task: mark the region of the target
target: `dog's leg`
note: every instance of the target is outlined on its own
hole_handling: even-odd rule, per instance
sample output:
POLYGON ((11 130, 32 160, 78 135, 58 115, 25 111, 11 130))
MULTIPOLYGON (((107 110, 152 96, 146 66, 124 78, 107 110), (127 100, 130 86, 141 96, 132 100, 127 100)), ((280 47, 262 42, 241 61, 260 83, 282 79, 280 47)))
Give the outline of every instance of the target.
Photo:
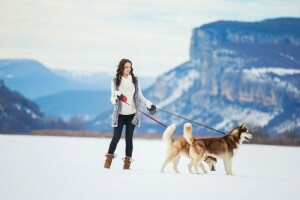
POLYGON ((164 170, 166 166, 170 161, 171 163, 172 157, 167 157, 164 162, 161 168, 161 172, 164 172, 164 170))
POLYGON ((207 172, 202 162, 200 162, 200 166, 203 172, 206 173, 207 173, 207 172))
POLYGON ((164 172, 164 170, 167 164, 172 161, 177 154, 176 155, 176 150, 175 152, 173 148, 172 150, 170 150, 161 168, 161 172, 164 172))
POLYGON ((230 175, 229 168, 229 159, 228 158, 224 158, 223 160, 224 164, 224 167, 227 175, 230 175))
POLYGON ((233 160, 234 159, 230 158, 228 163, 229 167, 228 165, 229 169, 229 175, 233 175, 232 168, 232 162, 233 160))
POLYGON ((181 173, 179 172, 177 167, 180 160, 181 155, 179 154, 178 156, 173 159, 173 168, 176 173, 181 173))
POLYGON ((202 158, 203 157, 199 156, 195 159, 197 160, 194 162, 194 168, 197 174, 201 174, 200 173, 198 169, 199 164, 201 163, 202 158))
MULTIPOLYGON (((203 157, 204 156, 204 152, 202 148, 200 148, 198 149, 198 154, 196 158, 196 159, 194 164, 194 167, 197 174, 200 174, 198 168, 200 164, 202 165, 201 168, 202 168, 203 165, 202 165, 202 161, 204 157, 203 157)), ((203 171, 206 171, 205 169, 204 170, 202 169, 203 171)), ((204 168, 204 167, 203 167, 204 168)))
POLYGON ((192 170, 193 164, 194 162, 192 158, 190 162, 188 165, 188 167, 189 173, 193 173, 192 170))

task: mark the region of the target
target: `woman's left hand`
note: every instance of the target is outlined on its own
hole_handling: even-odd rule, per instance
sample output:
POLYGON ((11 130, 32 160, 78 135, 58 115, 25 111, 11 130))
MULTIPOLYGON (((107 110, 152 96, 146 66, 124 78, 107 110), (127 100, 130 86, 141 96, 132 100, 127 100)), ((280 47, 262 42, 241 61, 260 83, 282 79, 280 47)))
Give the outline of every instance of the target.
POLYGON ((153 104, 151 101, 147 100, 145 103, 146 106, 149 110, 153 104))

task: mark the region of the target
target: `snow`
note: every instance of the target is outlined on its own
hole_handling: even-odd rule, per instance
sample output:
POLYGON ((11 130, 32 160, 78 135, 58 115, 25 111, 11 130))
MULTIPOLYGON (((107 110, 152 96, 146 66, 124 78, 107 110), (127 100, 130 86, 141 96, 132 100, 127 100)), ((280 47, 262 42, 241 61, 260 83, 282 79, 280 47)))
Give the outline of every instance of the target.
POLYGON ((265 67, 261 67, 263 68, 258 68, 244 69, 243 72, 246 73, 250 73, 252 75, 256 76, 260 76, 262 74, 269 73, 273 73, 279 76, 292 75, 296 74, 300 74, 300 70, 298 69, 291 69, 279 68, 265 67))
POLYGON ((285 57, 289 59, 298 63, 300 63, 298 61, 294 59, 294 57, 287 54, 285 54, 281 52, 280 55, 280 56, 285 57))
POLYGON ((122 166, 122 159, 125 150, 123 138, 121 139, 115 153, 119 156, 114 159, 110 170, 103 169, 104 155, 107 150, 111 139, 95 138, 57 137, 41 136, 28 136, 0 135, 0 199, 44 200, 87 199, 91 200, 96 199, 179 199, 228 199, 232 200, 249 199, 267 199, 278 200, 287 199, 292 200, 300 199, 299 185, 300 181, 300 148, 257 145, 242 145, 233 162, 234 177, 225 175, 223 165, 220 160, 217 165, 217 171, 198 175, 188 173, 187 167, 188 159, 183 156, 178 167, 182 173, 178 174, 174 173, 171 164, 167 166, 165 173, 159 173, 160 168, 165 156, 166 144, 159 140, 150 140, 134 139, 134 151, 133 157, 135 161, 130 171, 123 171, 122 166))
MULTIPOLYGON (((199 78, 199 72, 195 70, 190 70, 186 76, 184 78, 180 79, 176 79, 176 90, 173 90, 173 93, 169 95, 166 99, 158 104, 157 107, 161 108, 173 102, 177 99, 181 97, 184 91, 187 91, 193 84, 195 80, 199 78)), ((172 72, 172 73, 165 77, 165 79, 166 81, 170 79, 175 76, 174 72, 172 72)))
POLYGON ((295 127, 300 127, 300 119, 295 117, 291 118, 293 119, 286 120, 282 122, 275 127, 273 128, 273 132, 276 133, 293 132, 295 129, 295 127))
POLYGON ((277 77, 273 77, 273 78, 266 76, 268 73, 272 73, 279 76, 292 75, 300 74, 300 70, 298 69, 290 69, 265 67, 263 68, 258 68, 244 69, 243 72, 246 78, 249 80, 264 82, 274 82, 279 87, 284 88, 288 91, 294 93, 297 97, 300 93, 300 92, 298 88, 300 86, 291 84, 290 82, 284 81, 277 77))
POLYGON ((36 119, 40 117, 31 110, 31 109, 24 107, 23 107, 19 104, 14 104, 14 105, 18 110, 22 110, 22 107, 24 109, 27 114, 32 115, 30 116, 34 119, 36 119))
POLYGON ((7 79, 11 79, 15 77, 13 74, 7 74, 6 77, 7 79))
POLYGON ((19 104, 14 104, 15 107, 19 110, 21 110, 21 105, 19 104))
MULTIPOLYGON (((226 127, 230 127, 234 126, 230 123, 234 120, 239 121, 241 121, 247 124, 255 124, 258 126, 263 127, 267 125, 273 118, 279 114, 280 114, 280 111, 273 111, 273 113, 268 113, 257 110, 247 108, 243 109, 240 109, 233 106, 228 106, 219 111, 218 109, 220 115, 221 115, 224 120, 219 123, 215 126, 217 130, 226 127)), ((210 110, 214 111, 214 108, 210 110)))
POLYGON ((26 113, 30 114, 33 119, 39 118, 31 109, 25 108, 24 108, 26 112, 26 113))

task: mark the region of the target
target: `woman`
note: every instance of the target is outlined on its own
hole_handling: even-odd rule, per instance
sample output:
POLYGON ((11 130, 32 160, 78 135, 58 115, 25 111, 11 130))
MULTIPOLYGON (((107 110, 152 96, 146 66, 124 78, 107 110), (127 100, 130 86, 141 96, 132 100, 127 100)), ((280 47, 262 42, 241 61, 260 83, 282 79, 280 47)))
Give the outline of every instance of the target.
POLYGON ((114 153, 118 143, 121 137, 122 131, 124 124, 126 127, 125 135, 126 147, 126 151, 125 149, 126 157, 122 159, 124 160, 124 164, 123 169, 129 169, 132 161, 132 156, 133 144, 132 139, 134 130, 136 125, 140 127, 140 113, 136 110, 140 110, 139 103, 143 103, 149 110, 153 104, 144 97, 141 91, 139 81, 138 83, 138 78, 134 75, 131 61, 127 59, 122 59, 119 63, 117 70, 116 76, 113 80, 111 84, 111 101, 114 105, 114 109, 112 117, 112 127, 114 127, 114 133, 109 148, 106 158, 104 167, 109 169, 111 165, 112 159, 116 157, 114 153), (123 102, 118 99, 123 95, 127 97, 127 104, 123 102))

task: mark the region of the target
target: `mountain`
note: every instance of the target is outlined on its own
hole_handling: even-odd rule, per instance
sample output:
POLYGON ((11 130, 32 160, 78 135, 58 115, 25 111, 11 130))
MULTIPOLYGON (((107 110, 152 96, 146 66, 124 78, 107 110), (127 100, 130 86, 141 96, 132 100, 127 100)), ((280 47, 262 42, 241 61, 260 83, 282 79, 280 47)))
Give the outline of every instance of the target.
POLYGON ((0 78, 2 77, 8 87, 19 92, 28 98, 35 98, 41 96, 48 95, 60 91, 74 89, 82 89, 85 87, 79 83, 74 82, 57 75, 52 72, 42 64, 38 61, 27 59, 2 59, 0 62, 0 78))
POLYGON ((19 132, 27 132, 35 128, 39 128, 39 121, 43 116, 42 112, 39 110, 38 106, 29 100, 21 96, 19 93, 10 91, 4 84, 3 80, 0 79, 0 133, 19 132))
POLYGON ((48 117, 40 110, 39 106, 30 100, 26 98, 19 93, 11 90, 5 85, 3 80, 0 79, 0 133, 11 134, 17 133, 26 134, 30 133, 32 130, 51 129, 60 129, 77 130, 81 130, 85 128, 85 124, 82 120, 74 118, 68 122, 65 122, 59 118, 55 117, 48 117))
MULTIPOLYGON (((110 90, 111 82, 111 81, 114 77, 114 74, 113 76, 109 74, 98 72, 81 71, 77 70, 72 71, 68 70, 54 69, 56 70, 52 70, 56 75, 61 76, 68 79, 69 80, 80 83, 87 86, 86 90, 87 89, 92 90, 110 90)), ((145 89, 153 84, 155 80, 155 77, 141 76, 142 77, 138 76, 144 81, 142 81, 141 86, 142 89, 145 89)))
MULTIPOLYGON (((48 116, 50 115, 66 119, 70 119, 75 115, 88 119, 92 118, 106 110, 109 101, 111 82, 113 76, 105 73, 82 71, 73 71, 54 69, 49 69, 44 65, 36 60, 26 59, 2 59, 0 62, 0 75, 10 89, 17 91, 28 98, 34 99, 44 113, 48 116)), ((149 87, 155 81, 154 77, 142 77, 143 81, 141 84, 142 89, 149 87)))
MULTIPOLYGON (((259 127, 265 133, 276 135, 289 132, 297 132, 300 136, 300 23, 300 18, 279 18, 277 19, 270 19, 258 22, 218 21, 193 29, 190 48, 190 59, 166 73, 158 77, 154 84, 144 92, 144 96, 155 103, 157 107, 226 132, 230 131, 234 127, 244 122, 254 130, 259 127)), ((104 115, 98 117, 88 125, 92 129, 110 129, 111 110, 104 115)), ((184 121, 180 119, 158 111, 154 117, 166 124, 175 123, 179 126, 176 131, 181 132, 184 121)), ((143 124, 139 130, 140 132, 163 131, 162 127, 143 117, 143 124)), ((208 134, 206 135, 219 134, 198 126, 194 125, 194 132, 199 135, 208 134)))
POLYGON ((85 89, 90 90, 105 90, 110 89, 110 82, 113 78, 112 75, 104 73, 98 72, 81 71, 77 70, 72 71, 72 70, 53 69, 52 72, 58 76, 62 77, 70 81, 78 83, 85 85, 85 89))
MULTIPOLYGON (((48 116, 54 116, 62 118, 68 120, 75 116, 79 117, 85 120, 90 120, 94 118, 98 115, 110 108, 110 93, 111 81, 113 78, 111 75, 103 73, 93 73, 82 71, 53 70, 52 70, 53 73, 70 81, 81 85, 85 89, 77 90, 79 89, 67 90, 58 92, 36 98, 34 100, 40 107, 43 112, 48 116)), ((141 88, 147 88, 156 80, 152 77, 144 77, 143 75, 142 79, 141 88)))
POLYGON ((34 102, 38 104, 43 112, 50 116, 58 116, 66 120, 67 120, 75 116, 83 118, 85 120, 89 120, 94 118, 101 113, 107 110, 111 104, 110 100, 110 91, 106 90, 75 90, 73 91, 64 91, 34 99, 34 102))

